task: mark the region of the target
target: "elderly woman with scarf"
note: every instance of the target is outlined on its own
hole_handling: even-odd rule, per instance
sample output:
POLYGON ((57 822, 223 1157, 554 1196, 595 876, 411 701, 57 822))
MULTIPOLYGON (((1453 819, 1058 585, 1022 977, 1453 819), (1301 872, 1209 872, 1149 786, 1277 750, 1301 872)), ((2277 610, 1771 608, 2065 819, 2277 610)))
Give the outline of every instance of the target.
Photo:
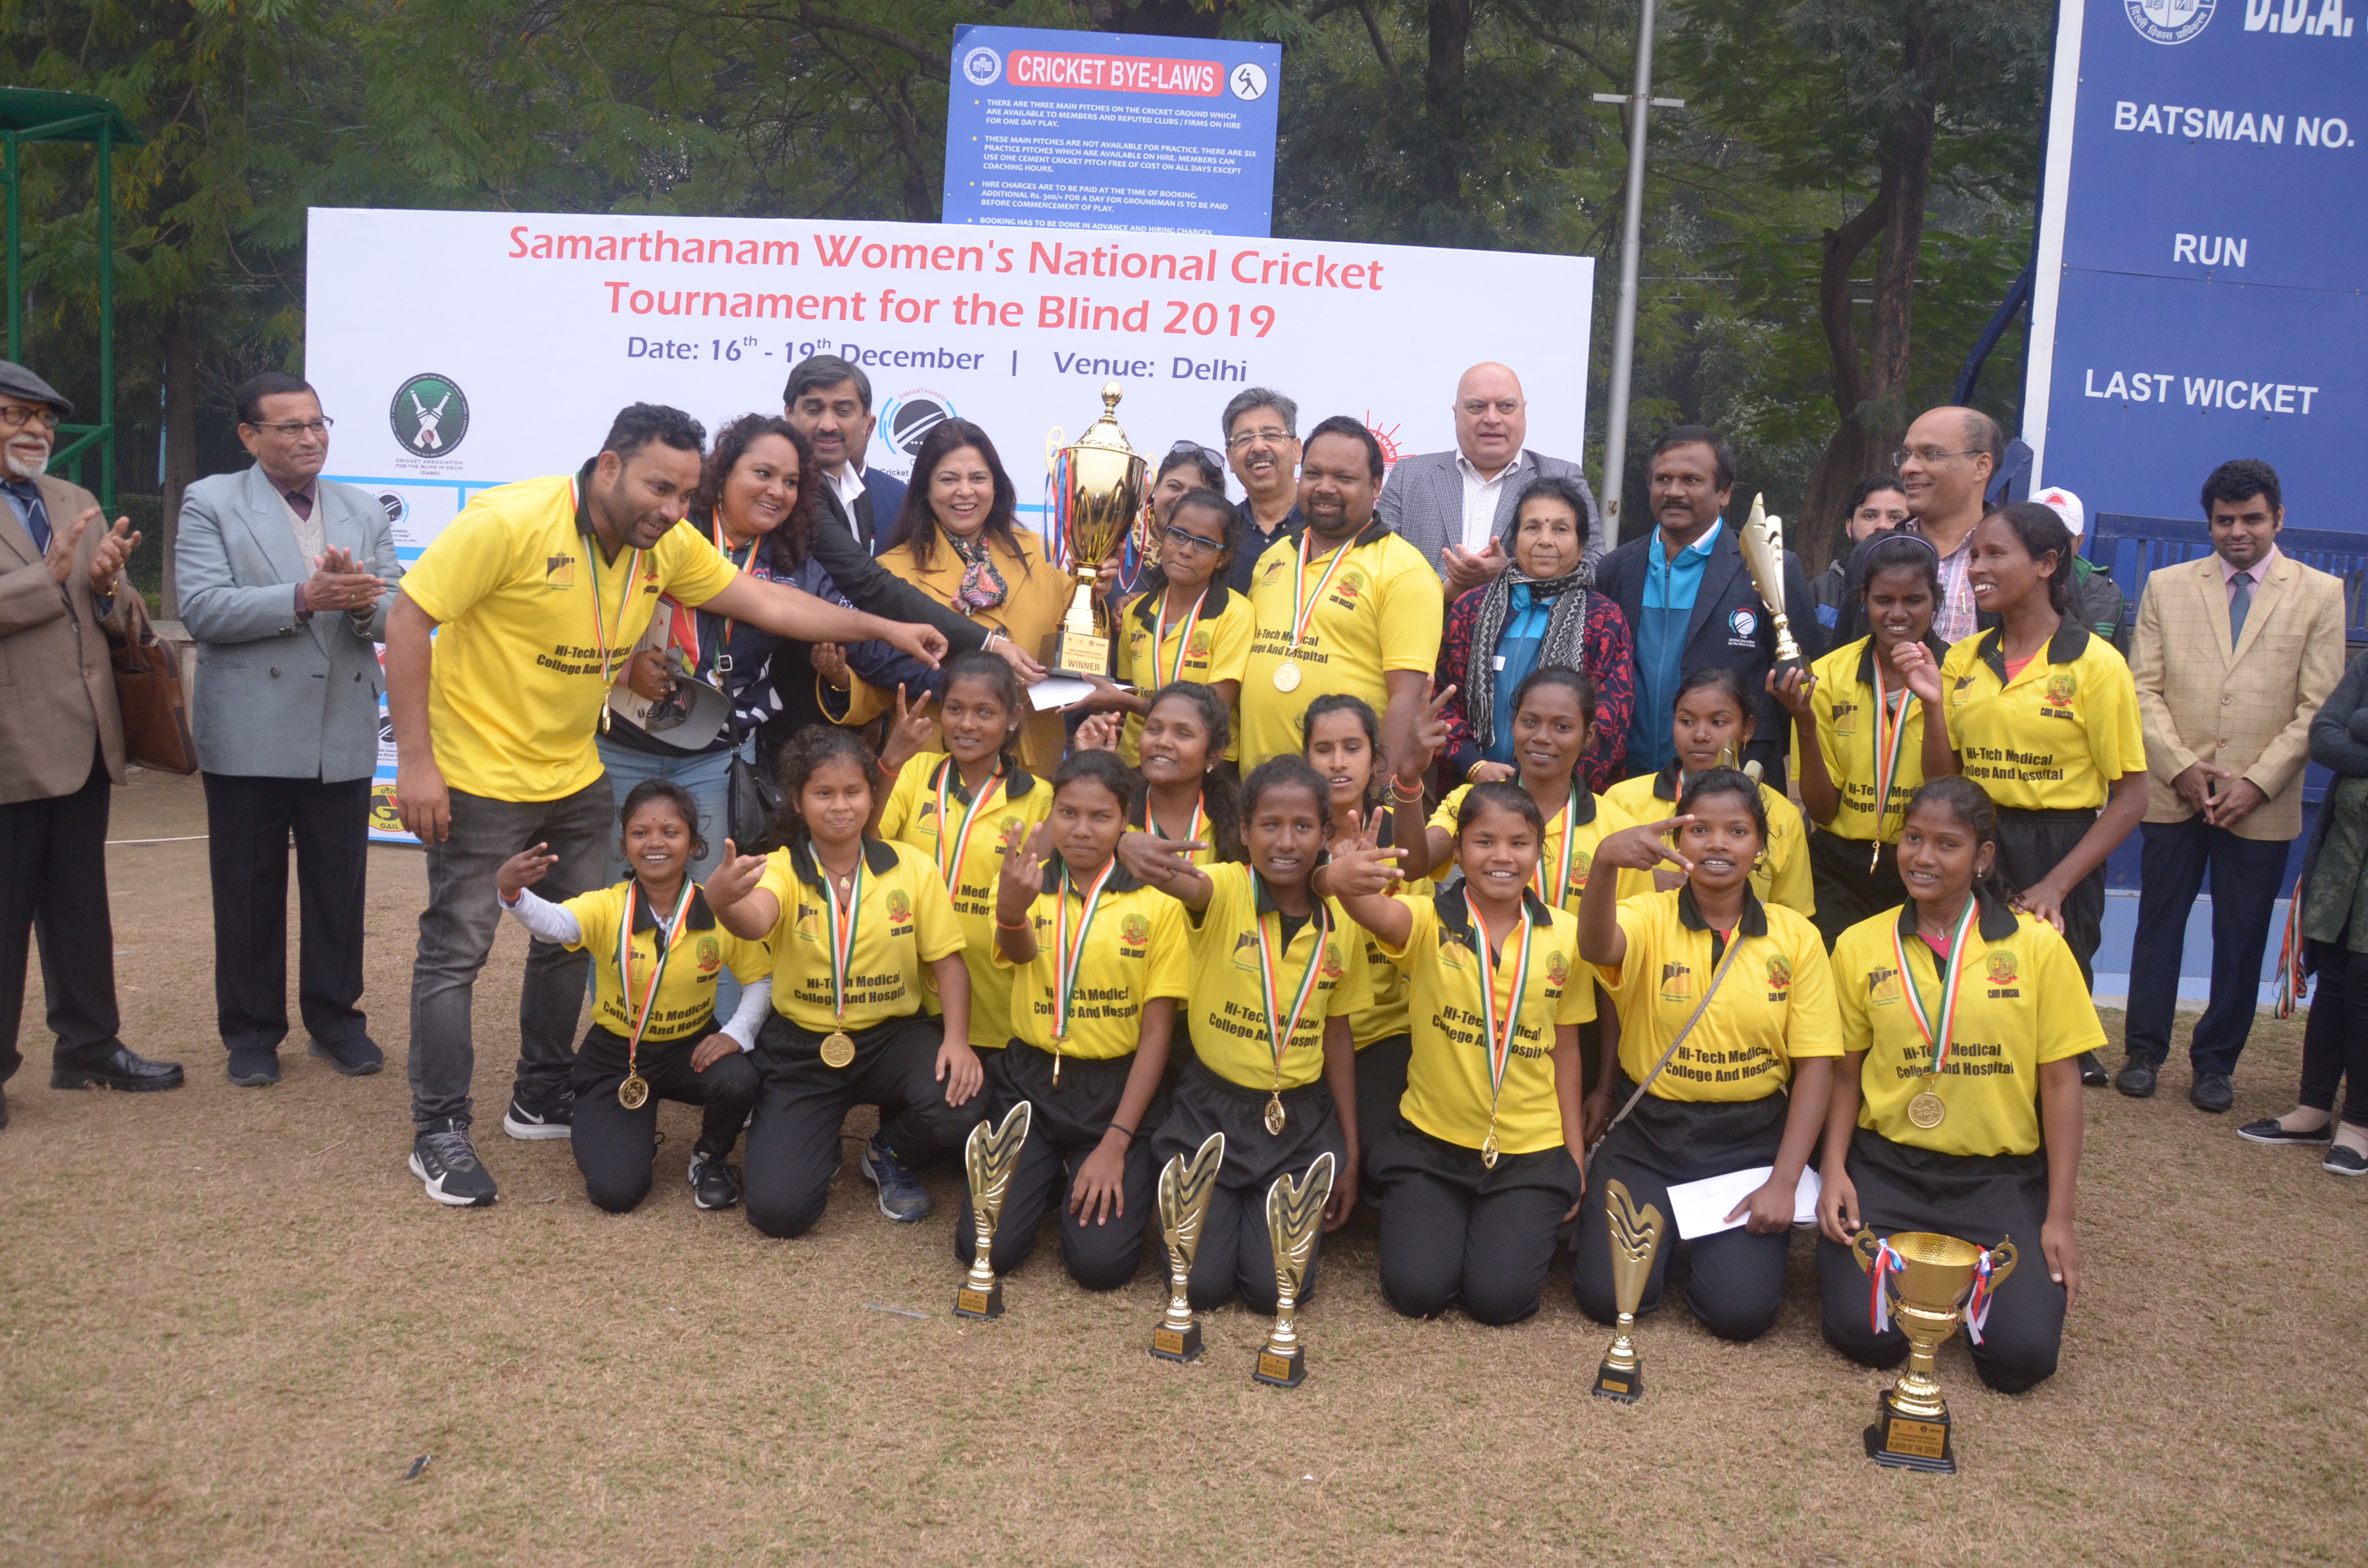
POLYGON ((1563 666, 1586 672, 1596 687, 1596 720, 1578 770, 1597 792, 1619 778, 1634 698, 1633 638, 1621 609, 1607 597, 1591 592, 1591 575, 1583 562, 1588 539, 1587 506, 1579 490, 1566 479, 1542 475, 1524 487, 1503 542, 1513 563, 1498 577, 1457 597, 1448 612, 1436 682, 1439 691, 1453 689, 1440 714, 1448 728, 1440 759, 1450 782, 1472 783, 1517 778, 1509 703, 1513 690, 1537 667, 1563 666))

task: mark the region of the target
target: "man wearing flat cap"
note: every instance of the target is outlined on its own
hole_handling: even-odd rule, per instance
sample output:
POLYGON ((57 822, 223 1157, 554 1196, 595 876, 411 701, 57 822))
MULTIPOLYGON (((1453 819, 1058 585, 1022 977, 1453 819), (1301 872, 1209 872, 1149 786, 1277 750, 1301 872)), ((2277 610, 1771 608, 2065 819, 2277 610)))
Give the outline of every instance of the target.
POLYGON ((120 1041, 105 858, 111 786, 122 782, 124 746, 106 633, 120 630, 131 585, 119 579, 139 539, 123 517, 108 528, 93 494, 45 473, 56 425, 72 405, 40 377, 14 362, 0 361, 0 1085, 16 1072, 29 939, 38 932, 50 1025, 55 1038, 51 1085, 60 1088, 169 1089, 183 1084, 180 1065, 144 1060, 120 1041))

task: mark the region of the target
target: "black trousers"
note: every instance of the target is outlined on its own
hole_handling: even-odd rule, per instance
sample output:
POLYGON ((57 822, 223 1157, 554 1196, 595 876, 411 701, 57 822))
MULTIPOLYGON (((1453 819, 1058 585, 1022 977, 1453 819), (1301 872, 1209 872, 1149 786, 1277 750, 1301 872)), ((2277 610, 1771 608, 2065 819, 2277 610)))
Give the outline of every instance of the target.
POLYGON ((2195 1073, 2233 1074, 2258 1007, 2262 960, 2291 841, 2252 840, 2207 824, 2199 815, 2183 822, 2142 824, 2141 896, 2131 964, 2125 1037, 2127 1052, 2159 1064, 2168 1057, 2187 922, 2208 868, 2212 886, 2213 963, 2209 1001, 2191 1040, 2191 1058, 2195 1073))
MULTIPOLYGON (((1275 1312, 1280 1295, 1264 1211, 1269 1187, 1281 1173, 1302 1180, 1319 1154, 1328 1151, 1334 1157, 1336 1183, 1351 1177, 1341 1166, 1346 1149, 1331 1093, 1321 1081, 1281 1093, 1287 1119, 1281 1136, 1269 1134, 1262 1120, 1270 1091, 1249 1089, 1222 1079, 1196 1061, 1187 1069, 1174 1092, 1167 1115, 1152 1142, 1155 1169, 1179 1153, 1189 1160, 1211 1132, 1225 1133, 1225 1152, 1188 1283, 1188 1299, 1195 1311, 1214 1308, 1238 1290, 1246 1305, 1262 1314, 1275 1312)), ((1298 1301, 1304 1305, 1313 1294, 1322 1246, 1319 1234, 1298 1301)))
POLYGON ((1907 896, 1898 872, 1896 845, 1884 844, 1872 870, 1868 861, 1873 845, 1817 829, 1809 834, 1808 847, 1816 906, 1813 920, 1829 953, 1841 933, 1862 921, 1902 906, 1907 896))
MULTIPOLYGON (((1602 1195, 1611 1180, 1621 1180, 1639 1209, 1649 1203, 1669 1215, 1668 1186, 1774 1163, 1789 1107, 1789 1096, 1782 1092, 1745 1102, 1677 1102, 1647 1095, 1600 1146, 1588 1179, 1589 1200, 1581 1207, 1573 1270, 1577 1304, 1592 1319, 1609 1324, 1618 1318, 1602 1195)), ((1767 1332, 1777 1317, 1791 1237, 1789 1231, 1765 1236, 1739 1228, 1686 1242, 1691 1262, 1686 1304, 1711 1332, 1724 1338, 1744 1342, 1767 1332)), ((1658 1307, 1671 1255, 1679 1244, 1672 1227, 1663 1234, 1639 1307, 1640 1315, 1658 1307)), ((1615 1106, 1624 1104, 1634 1087, 1622 1074, 1615 1085, 1615 1106)))
POLYGON ((1494 1326, 1520 1322, 1538 1311, 1563 1217, 1578 1197, 1579 1172, 1565 1147, 1500 1157, 1493 1171, 1483 1167, 1478 1151, 1448 1142, 1404 1123, 1388 1132, 1371 1164, 1383 1187, 1380 1218, 1380 1277, 1384 1296, 1401 1315, 1433 1318, 1459 1301, 1467 1315, 1494 1326))
POLYGON ((2340 1085, 2344 1085, 2343 1121, 2368 1128, 2368 957, 2337 945, 2313 942, 2315 987, 2305 1026, 2299 1104, 2333 1112, 2340 1085))
MULTIPOLYGON (((1133 1280, 1141 1261, 1145 1229, 1156 1210, 1157 1174, 1149 1136, 1164 1111, 1156 1096, 1125 1156, 1121 1210, 1096 1224, 1069 1210, 1067 1199, 1080 1168, 1111 1126, 1136 1056, 1097 1060, 1064 1057, 1056 1088, 1051 1054, 1015 1039, 1003 1050, 985 1052, 985 1119, 997 1124, 1022 1100, 1032 1103, 1030 1130, 996 1230, 990 1262, 997 1276, 1011 1273, 1032 1254, 1046 1210, 1060 1206, 1062 1263, 1073 1278, 1090 1290, 1116 1290, 1133 1280)), ((967 1191, 952 1236, 956 1258, 966 1267, 976 1252, 975 1219, 967 1191)))
POLYGON ((940 1023, 918 1012, 851 1033, 857 1054, 845 1069, 833 1069, 819 1059, 821 1035, 804 1030, 776 1013, 767 1020, 753 1058, 760 1083, 745 1153, 746 1204, 749 1222, 771 1237, 802 1235, 821 1219, 841 1157, 840 1134, 846 1115, 858 1103, 881 1107, 881 1140, 900 1161, 917 1165, 958 1151, 985 1111, 983 1093, 958 1107, 946 1104, 944 1085, 935 1077, 935 1059, 943 1040, 940 1023))
POLYGON ((582 1040, 570 1081, 575 1096, 571 1142, 590 1201, 609 1212, 627 1212, 646 1197, 652 1186, 660 1100, 704 1107, 700 1136, 693 1149, 692 1162, 728 1155, 757 1096, 757 1070, 738 1050, 696 1073, 690 1060, 698 1043, 714 1031, 712 1019, 677 1040, 655 1044, 645 1040, 632 1060, 651 1091, 639 1109, 627 1109, 616 1096, 627 1073, 629 1055, 625 1039, 596 1024, 582 1040))
MULTIPOLYGON (((2046 1214, 2048 1176, 2044 1153, 1980 1157, 1950 1155, 1893 1142, 1868 1129, 1854 1133, 1845 1167, 1857 1190, 1861 1221, 1880 1238, 1903 1230, 1936 1232, 1987 1247, 2012 1239, 2018 1250, 2016 1271, 1993 1296, 1981 1344, 1967 1343, 1976 1371, 1986 1385, 2000 1392, 2021 1392, 2051 1376, 2057 1368, 2066 1305, 2065 1290, 2050 1278, 2040 1235, 2046 1214)), ((1907 1359, 1909 1345, 1896 1324, 1878 1336, 1873 1330, 1871 1284, 1851 1249, 1821 1237, 1817 1245, 1825 1337, 1837 1350, 1861 1365, 1888 1370, 1907 1359)))
POLYGON ((208 810, 218 1024, 226 1049, 277 1048, 290 1027, 286 1004, 288 859, 291 833, 295 846, 300 913, 299 1012, 311 1038, 331 1046, 365 1037, 367 1019, 357 1005, 361 994, 370 781, 368 778, 339 781, 209 774, 202 775, 208 810))
POLYGON ((95 1064, 120 1043, 105 850, 112 785, 102 756, 95 752, 93 767, 84 785, 72 794, 0 805, 0 1084, 14 1074, 23 1060, 17 1049, 30 939, 38 938, 46 996, 47 1022, 55 1038, 52 1061, 61 1068, 95 1064))
MULTIPOLYGON (((2027 810, 2002 808, 1998 810, 1998 867, 2019 890, 2027 890, 2046 876, 2069 854, 2094 824, 2099 812, 2089 810, 2027 810)), ((2105 866, 2101 863, 2068 891, 2060 906, 2066 939, 2090 990, 2094 987, 2092 958, 2100 942, 2105 894, 2105 866)))
POLYGON ((1356 1106, 1366 1195, 1378 1199, 1379 1177, 1376 1162, 1382 1145, 1390 1131, 1403 1124, 1402 1103, 1407 1085, 1411 1051, 1411 1033, 1400 1033, 1385 1037, 1356 1051, 1356 1106))

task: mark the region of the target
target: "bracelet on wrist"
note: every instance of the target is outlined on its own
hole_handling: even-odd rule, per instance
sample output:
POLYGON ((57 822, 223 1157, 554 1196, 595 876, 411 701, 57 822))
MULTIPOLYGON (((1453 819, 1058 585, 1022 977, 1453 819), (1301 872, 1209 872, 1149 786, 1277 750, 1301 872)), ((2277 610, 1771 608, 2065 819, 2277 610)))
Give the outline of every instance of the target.
POLYGON ((1139 1133, 1134 1130, 1121 1127, 1113 1123, 1108 1131, 1121 1133, 1128 1139, 1130 1142, 1139 1137, 1139 1133))

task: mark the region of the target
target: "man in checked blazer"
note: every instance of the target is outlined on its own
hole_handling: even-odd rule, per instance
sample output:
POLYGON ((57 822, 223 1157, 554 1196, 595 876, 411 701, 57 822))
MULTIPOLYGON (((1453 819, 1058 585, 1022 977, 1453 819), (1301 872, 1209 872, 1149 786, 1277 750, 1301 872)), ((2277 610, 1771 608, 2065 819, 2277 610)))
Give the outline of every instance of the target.
POLYGON ((253 1087, 279 1082, 278 1047, 290 1030, 286 1002, 288 844, 294 833, 301 914, 300 1009, 314 1054, 349 1076, 379 1072, 383 1061, 360 1009, 368 812, 378 753, 381 669, 375 652, 400 575, 387 514, 367 493, 322 478, 330 429, 313 388, 291 374, 256 376, 237 392, 238 436, 256 462, 242 472, 207 477, 188 488, 179 517, 176 555, 181 618, 199 648, 193 724, 208 804, 219 1020, 232 1084, 253 1087))
POLYGON ((1526 449, 1526 403, 1518 377, 1505 365, 1486 362, 1471 367, 1458 382, 1453 411, 1458 449, 1407 457, 1394 466, 1376 505, 1376 515, 1422 553, 1443 577, 1447 602, 1500 574, 1511 559, 1503 540, 1514 517, 1519 495, 1532 479, 1557 475, 1573 481, 1587 504, 1585 561, 1591 569, 1606 549, 1599 509, 1577 464, 1526 449))
POLYGON ((2149 765, 2149 805, 2143 824, 2142 894, 2132 958, 2123 1063, 2115 1085, 2132 1097, 2150 1096, 2168 1052, 2186 923, 2208 866, 2214 895, 2212 995, 2192 1036, 2191 1102, 2204 1112, 2225 1112, 2232 1102, 2231 1076, 2255 1014, 2264 948, 2291 842, 2300 831, 2308 727, 2340 678, 2345 657, 2345 606, 2341 581, 2286 557, 2275 546, 2283 520, 2278 477, 2266 462, 2243 459, 2220 464, 2202 488, 2214 554, 2152 573, 2143 588, 2131 663, 2149 765))

